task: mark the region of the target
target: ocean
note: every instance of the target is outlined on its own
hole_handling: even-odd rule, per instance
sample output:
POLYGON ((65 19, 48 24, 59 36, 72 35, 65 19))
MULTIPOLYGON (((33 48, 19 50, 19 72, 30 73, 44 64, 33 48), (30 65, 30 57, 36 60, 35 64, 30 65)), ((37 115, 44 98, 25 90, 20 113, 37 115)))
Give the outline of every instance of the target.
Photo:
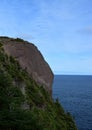
POLYGON ((92 76, 86 76, 70 75, 56 75, 54 76, 53 91, 53 97, 54 99, 58 98, 59 100, 66 112, 70 112, 72 115, 77 125, 78 129, 79 130, 92 130, 92 76))

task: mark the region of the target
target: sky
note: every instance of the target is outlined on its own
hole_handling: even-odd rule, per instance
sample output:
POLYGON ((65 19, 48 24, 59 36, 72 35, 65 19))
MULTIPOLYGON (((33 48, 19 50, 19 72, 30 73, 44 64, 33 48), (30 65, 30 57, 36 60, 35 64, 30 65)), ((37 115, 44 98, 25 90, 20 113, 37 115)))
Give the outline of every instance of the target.
POLYGON ((87 75, 92 75, 92 0, 0 0, 0 36, 18 37, 33 43, 37 46, 50 66, 54 74, 60 74, 87 75))

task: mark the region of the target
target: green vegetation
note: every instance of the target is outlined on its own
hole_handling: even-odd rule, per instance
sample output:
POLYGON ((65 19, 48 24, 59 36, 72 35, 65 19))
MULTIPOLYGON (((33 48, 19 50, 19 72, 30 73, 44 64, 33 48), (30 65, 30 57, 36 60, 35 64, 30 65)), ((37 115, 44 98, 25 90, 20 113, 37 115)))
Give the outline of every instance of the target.
POLYGON ((22 42, 24 42, 24 40, 20 38, 15 38, 17 39, 11 38, 11 41, 22 42))
POLYGON ((0 130, 77 130, 77 129, 73 120, 70 114, 65 113, 62 107, 59 103, 57 99, 54 103, 54 101, 52 101, 51 97, 47 91, 41 86, 38 86, 36 82, 32 79, 31 78, 26 71, 22 69, 17 61, 12 57, 7 56, 2 48, 2 44, 0 42, 0 130), (26 106, 27 104, 28 108, 26 106))

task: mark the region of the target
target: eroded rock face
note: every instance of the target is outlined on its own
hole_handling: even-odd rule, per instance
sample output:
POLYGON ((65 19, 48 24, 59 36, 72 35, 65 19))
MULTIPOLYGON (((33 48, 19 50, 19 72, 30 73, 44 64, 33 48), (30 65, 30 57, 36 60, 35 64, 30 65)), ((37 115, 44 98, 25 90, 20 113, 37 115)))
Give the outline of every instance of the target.
POLYGON ((26 69, 29 74, 38 84, 43 85, 46 89, 47 90, 51 93, 52 92, 52 88, 51 85, 52 87, 53 77, 53 73, 50 68, 48 64, 44 59, 42 55, 35 45, 26 41, 24 41, 20 39, 16 38, 18 39, 16 39, 5 37, 0 37, 0 43, 2 43, 4 47, 5 52, 9 55, 13 56, 14 57, 18 60, 20 64, 23 69, 26 69))

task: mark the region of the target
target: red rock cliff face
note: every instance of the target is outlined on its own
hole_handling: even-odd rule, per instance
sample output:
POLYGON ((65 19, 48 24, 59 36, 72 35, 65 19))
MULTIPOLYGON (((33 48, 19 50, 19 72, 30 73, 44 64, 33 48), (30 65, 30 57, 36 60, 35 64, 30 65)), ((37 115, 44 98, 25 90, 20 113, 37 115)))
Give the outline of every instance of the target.
POLYGON ((16 58, 19 62, 22 68, 27 70, 27 71, 32 78, 40 85, 43 85, 46 89, 47 90, 51 93, 52 92, 52 88, 51 85, 52 87, 53 78, 53 74, 49 66, 45 60, 44 59, 42 55, 35 45, 26 41, 24 41, 20 39, 16 39, 5 37, 0 37, 0 44, 1 42, 4 46, 4 49, 7 54, 12 56, 16 58))

